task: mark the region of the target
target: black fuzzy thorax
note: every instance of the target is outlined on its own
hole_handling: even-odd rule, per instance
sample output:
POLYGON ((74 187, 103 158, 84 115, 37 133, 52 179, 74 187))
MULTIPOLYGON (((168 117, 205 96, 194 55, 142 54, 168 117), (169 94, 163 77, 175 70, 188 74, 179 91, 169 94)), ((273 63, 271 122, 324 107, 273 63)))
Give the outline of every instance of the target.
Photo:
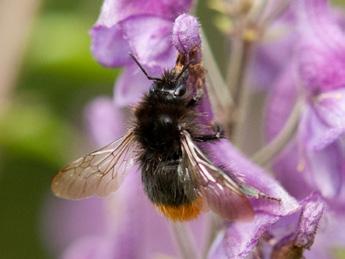
POLYGON ((144 189, 151 201, 157 204, 176 206, 190 203, 196 199, 194 182, 184 172, 182 161, 181 140, 180 134, 181 130, 185 129, 192 132, 196 116, 194 110, 187 107, 187 101, 184 99, 168 99, 158 95, 149 93, 143 99, 135 111, 136 123, 134 130, 137 142, 141 145, 141 151, 138 156, 138 160, 141 167, 144 189))

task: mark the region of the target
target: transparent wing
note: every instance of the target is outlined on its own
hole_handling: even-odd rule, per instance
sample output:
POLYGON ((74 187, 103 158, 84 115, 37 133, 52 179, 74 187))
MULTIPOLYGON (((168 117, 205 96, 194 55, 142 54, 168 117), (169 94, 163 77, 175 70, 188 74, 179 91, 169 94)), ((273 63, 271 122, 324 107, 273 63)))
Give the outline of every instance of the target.
POLYGON ((136 149, 136 142, 134 139, 134 135, 131 129, 126 135, 110 144, 98 150, 76 160, 64 168, 53 178, 52 185, 52 190, 56 196, 68 199, 82 199, 94 195, 102 197, 106 196, 110 193, 116 191, 121 182, 128 171, 130 166, 134 164, 134 152, 136 149))
POLYGON ((187 131, 182 131, 182 143, 183 161, 187 170, 191 172, 193 177, 197 184, 201 195, 205 198, 210 209, 211 209, 222 217, 229 220, 240 219, 244 220, 247 219, 251 219, 254 215, 252 207, 247 197, 249 195, 253 196, 259 195, 254 188, 248 189, 232 176, 230 176, 220 169, 212 164, 212 163, 194 143, 190 135, 187 131))

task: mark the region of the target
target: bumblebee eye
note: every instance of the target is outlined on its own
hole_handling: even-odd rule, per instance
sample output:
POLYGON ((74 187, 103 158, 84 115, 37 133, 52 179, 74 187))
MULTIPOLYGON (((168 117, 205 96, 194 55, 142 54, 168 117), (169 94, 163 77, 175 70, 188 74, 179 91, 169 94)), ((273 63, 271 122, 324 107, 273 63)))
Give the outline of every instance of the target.
POLYGON ((174 95, 177 96, 183 96, 186 92, 186 85, 184 84, 180 85, 179 85, 174 92, 174 95))

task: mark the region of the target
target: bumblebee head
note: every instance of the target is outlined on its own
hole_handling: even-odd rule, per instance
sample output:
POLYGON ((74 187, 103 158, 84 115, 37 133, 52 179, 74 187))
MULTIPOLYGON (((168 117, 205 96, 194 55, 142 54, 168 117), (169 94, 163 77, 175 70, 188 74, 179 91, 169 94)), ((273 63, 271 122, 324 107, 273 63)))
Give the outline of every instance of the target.
POLYGON ((156 94, 167 98, 168 99, 176 99, 181 98, 185 95, 187 88, 188 70, 186 65, 185 68, 178 74, 176 74, 175 70, 168 71, 164 72, 163 76, 160 78, 156 80, 155 79, 150 92, 152 94, 156 94))
POLYGON ((182 70, 178 73, 176 73, 175 69, 169 70, 164 72, 161 78, 149 76, 147 72, 135 57, 134 55, 130 54, 130 55, 138 66, 146 76, 149 80, 153 81, 150 91, 150 95, 156 95, 164 98, 168 100, 181 98, 185 95, 187 88, 187 81, 189 73, 188 72, 189 64, 185 65, 182 70))

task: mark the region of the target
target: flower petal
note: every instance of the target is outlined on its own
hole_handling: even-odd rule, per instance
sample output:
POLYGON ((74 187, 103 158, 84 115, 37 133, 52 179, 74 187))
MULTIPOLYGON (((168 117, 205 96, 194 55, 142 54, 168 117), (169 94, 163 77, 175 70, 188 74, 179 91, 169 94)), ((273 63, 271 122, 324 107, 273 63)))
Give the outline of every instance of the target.
POLYGON ((319 224, 321 218, 324 212, 325 206, 319 194, 314 193, 301 202, 303 207, 298 226, 295 236, 295 245, 308 249, 312 246, 319 224))
MULTIPOLYGON (((123 73, 119 77, 115 85, 114 94, 114 101, 117 106, 122 107, 131 106, 138 103, 143 95, 147 92, 152 84, 152 81, 149 80, 133 61, 131 62, 135 64, 132 64, 125 67, 123 73)), ((155 62, 150 62, 150 65, 145 64, 141 64, 145 69, 150 76, 160 77, 165 69, 173 67, 175 61, 176 55, 175 50, 171 49, 161 57, 155 59, 155 62)))
POLYGON ((238 222, 234 224, 230 225, 230 227, 226 229, 226 231, 219 234, 216 240, 211 248, 208 259, 223 259, 231 258, 242 259, 246 258, 253 251, 262 235, 264 234, 268 228, 280 218, 278 217, 273 217, 269 215, 265 214, 257 214, 255 218, 252 222, 238 222))
POLYGON ((102 146, 111 142, 120 137, 124 134, 124 111, 114 105, 112 98, 104 97, 99 97, 94 100, 86 107, 85 111, 85 115, 88 126, 89 131, 94 140, 97 145, 102 146))
POLYGON ((326 91, 345 86, 345 72, 343 68, 345 64, 345 35, 337 23, 337 19, 327 6, 327 0, 302 0, 297 2, 297 7, 299 11, 299 26, 301 38, 297 52, 299 73, 302 80, 303 85, 313 93, 318 93, 321 91, 326 91))
POLYGON ((279 76, 291 62, 293 58, 293 53, 296 43, 296 32, 290 29, 296 25, 292 19, 285 19, 278 21, 268 28, 269 29, 264 40, 264 42, 258 42, 256 47, 253 50, 253 58, 249 66, 250 85, 257 88, 267 90, 272 89, 279 76))
POLYGON ((168 20, 158 17, 152 16, 142 15, 140 16, 136 16, 121 22, 120 24, 122 28, 124 34, 124 38, 128 41, 131 51, 138 59, 141 63, 147 65, 151 67, 157 66, 155 59, 163 58, 161 56, 169 52, 169 50, 172 46, 171 37, 173 24, 168 20))
MULTIPOLYGON (((175 248, 171 239, 167 222, 161 215, 159 215, 147 198, 143 191, 141 184, 140 174, 136 172, 132 172, 125 179, 120 189, 106 200, 102 201, 105 207, 97 211, 103 216, 101 223, 106 226, 99 233, 87 233, 88 228, 85 229, 85 234, 70 240, 70 245, 64 254, 63 259, 96 258, 96 259, 125 258, 139 258, 148 259, 158 254, 168 256, 176 256, 175 248)), ((88 212, 74 211, 74 215, 79 217, 74 223, 82 220, 88 212)), ((89 222, 90 226, 97 225, 97 218, 93 218, 94 221, 89 222)), ((66 210, 62 207, 62 211, 67 212, 71 212, 66 210)), ((66 230, 64 226, 60 229, 66 230)), ((65 217, 64 221, 70 217, 65 217)))
POLYGON ((299 156, 298 147, 295 138, 277 157, 274 161, 273 168, 276 178, 289 193, 291 195, 297 199, 302 199, 305 197, 315 189, 315 187, 310 186, 309 181, 305 179, 305 178, 298 169, 301 165, 301 160, 299 156))
POLYGON ((132 16, 144 14, 149 15, 155 15, 171 19, 182 13, 187 11, 191 6, 192 0, 178 0, 174 1, 156 0, 148 0, 144 1, 140 0, 105 0, 103 4, 102 9, 100 15, 96 24, 100 24, 105 26, 110 27, 120 21, 132 16))
POLYGON ((303 139, 304 145, 306 145, 307 149, 311 151, 320 151, 325 148, 329 145, 333 143, 344 133, 345 129, 340 127, 331 127, 326 121, 328 116, 331 116, 331 114, 323 114, 318 112, 318 107, 313 107, 307 106, 303 114, 299 128, 299 133, 303 139))
POLYGON ((224 166, 226 170, 228 170, 237 177, 245 182, 245 183, 258 189, 262 192, 274 198, 281 199, 281 203, 275 202, 277 201, 264 202, 257 200, 254 201, 254 210, 267 213, 271 215, 281 216, 289 213, 293 210, 297 208, 298 204, 295 199, 288 194, 279 184, 262 169, 254 164, 243 156, 235 147, 233 147, 229 141, 223 140, 215 144, 207 144, 207 148, 211 153, 214 161, 218 164, 224 166))
POLYGON ((72 245, 66 250, 61 258, 64 259, 111 259, 115 258, 113 252, 113 245, 110 238, 103 237, 91 236, 89 237, 85 237, 72 243, 72 245))
POLYGON ((110 67, 122 66, 131 64, 131 60, 129 56, 130 52, 136 56, 141 63, 153 67, 159 65, 159 60, 170 54, 172 44, 171 40, 172 22, 166 19, 157 16, 141 15, 137 15, 124 20, 110 27, 106 27, 103 25, 97 25, 91 30, 92 42, 92 52, 95 57, 102 65, 110 67))
POLYGON ((297 100, 297 96, 298 92, 296 81, 296 76, 294 64, 291 64, 285 68, 274 83, 272 89, 269 94, 267 100, 265 111, 265 130, 268 140, 272 140, 281 130, 284 126, 297 100))
POLYGON ((133 65, 125 68, 123 72, 117 80, 114 91, 114 103, 120 107, 124 107, 132 105, 138 103, 141 98, 148 90, 152 82, 148 80, 142 72, 136 67, 133 65))
MULTIPOLYGON (((325 206, 319 194, 313 193, 300 202, 300 207, 298 221, 294 229, 286 227, 293 222, 287 222, 287 220, 295 219, 297 218, 285 218, 276 225, 280 225, 280 235, 283 234, 283 237, 273 246, 272 251, 271 258, 302 258, 304 253, 304 249, 310 249, 314 242, 318 228, 319 228, 320 220, 323 215, 324 210, 325 206)), ((272 230, 276 232, 276 226, 273 226, 272 230)), ((274 238, 276 239, 279 237, 274 234, 274 238)))
POLYGON ((340 137, 345 131, 345 89, 338 89, 321 94, 314 98, 310 106, 307 106, 302 119, 301 124, 307 124, 305 125, 300 125, 303 129, 308 131, 309 138, 308 136, 307 141, 308 148, 316 150, 320 150, 324 148, 328 145, 332 143, 340 137))
POLYGON ((320 191, 323 196, 327 198, 336 198, 340 192, 344 184, 344 175, 345 171, 344 164, 344 154, 342 148, 339 144, 340 143, 336 143, 329 145, 321 151, 310 151, 305 154, 305 170, 300 173, 304 176, 311 186, 320 191))
POLYGON ((76 240, 84 236, 97 236, 102 234, 106 228, 105 216, 103 212, 104 208, 104 201, 94 198, 82 201, 75 202, 67 201, 55 198, 49 197, 46 202, 44 207, 43 214, 44 221, 43 222, 43 228, 44 240, 48 240, 48 246, 53 253, 58 254, 76 240))
POLYGON ((100 25, 93 27, 90 33, 92 40, 92 44, 91 49, 94 56, 98 62, 104 66, 109 67, 113 67, 122 66, 128 64, 130 61, 128 53, 131 52, 127 41, 123 37, 123 32, 121 27, 118 24, 108 28, 100 25))

